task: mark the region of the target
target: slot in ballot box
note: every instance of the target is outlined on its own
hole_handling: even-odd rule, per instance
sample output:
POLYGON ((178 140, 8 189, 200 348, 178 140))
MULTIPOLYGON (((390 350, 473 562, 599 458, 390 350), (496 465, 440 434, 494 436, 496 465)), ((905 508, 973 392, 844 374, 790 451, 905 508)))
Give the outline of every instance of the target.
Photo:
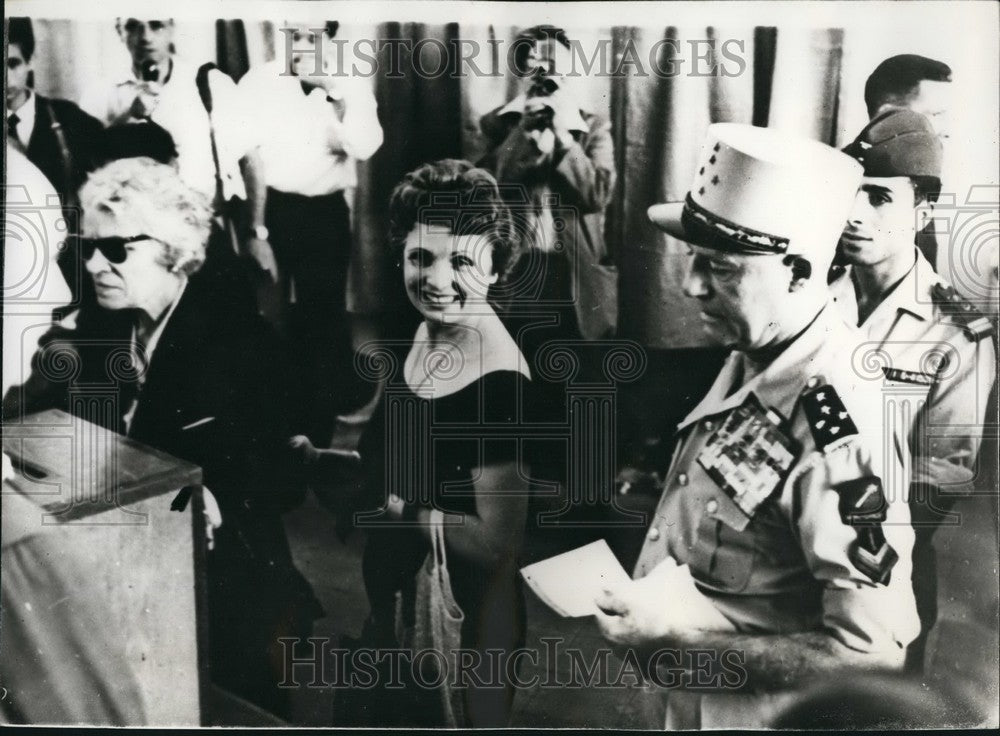
MULTIPOLYGON (((4 564, 4 594, 27 600, 4 600, 12 624, 38 639, 29 648, 8 639, 8 650, 0 656, 19 654, 20 662, 8 662, 8 686, 22 719, 35 723, 53 723, 65 718, 87 719, 88 705, 74 705, 94 683, 59 666, 57 652, 75 615, 86 616, 94 640, 106 642, 107 657, 86 637, 87 627, 66 650, 82 652, 93 661, 93 672, 104 672, 116 661, 123 671, 108 673, 104 691, 126 699, 113 710, 118 720, 143 719, 147 725, 200 726, 207 682, 207 621, 205 609, 205 530, 200 468, 64 412, 51 409, 3 426, 3 448, 12 461, 14 476, 4 481, 2 498, 4 564), (22 582, 55 580, 61 595, 40 610, 27 599, 46 593, 22 582), (17 557, 17 548, 30 551, 33 544, 40 553, 17 557), (53 578, 31 567, 52 567, 53 578), (28 571, 14 567, 29 558, 28 571)), ((73 666, 86 672, 86 662, 73 661, 73 666)))

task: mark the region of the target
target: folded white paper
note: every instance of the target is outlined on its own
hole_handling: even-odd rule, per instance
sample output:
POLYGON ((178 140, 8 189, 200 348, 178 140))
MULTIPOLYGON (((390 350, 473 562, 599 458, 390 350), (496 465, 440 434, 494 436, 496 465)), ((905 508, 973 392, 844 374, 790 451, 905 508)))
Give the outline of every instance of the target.
POLYGON ((599 612, 594 600, 602 595, 603 589, 630 583, 630 578, 603 538, 580 548, 529 565, 521 569, 521 573, 531 590, 555 612, 564 617, 578 617, 594 615, 599 612))

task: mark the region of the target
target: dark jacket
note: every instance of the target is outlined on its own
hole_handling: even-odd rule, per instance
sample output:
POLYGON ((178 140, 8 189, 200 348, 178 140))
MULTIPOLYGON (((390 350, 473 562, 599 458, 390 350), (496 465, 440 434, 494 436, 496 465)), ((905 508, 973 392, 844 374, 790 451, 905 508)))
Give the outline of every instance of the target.
POLYGON ((279 514, 301 500, 303 492, 293 473, 285 445, 291 431, 287 415, 288 376, 280 344, 268 325, 255 314, 243 311, 197 276, 192 278, 163 331, 140 392, 129 354, 134 315, 131 310, 109 311, 91 304, 77 312, 75 330, 56 326, 44 339, 33 361, 32 374, 25 386, 11 389, 4 401, 4 416, 25 414, 53 407, 73 412, 92 422, 123 433, 125 416, 136 393, 140 393, 130 430, 130 438, 202 466, 204 483, 218 499, 224 522, 218 533, 217 555, 291 569, 291 560, 279 514), (78 356, 75 369, 61 370, 60 356, 68 353, 78 356), (105 402, 84 400, 99 395, 110 396, 111 410, 105 402))
POLYGON ((573 131, 575 143, 566 150, 557 150, 553 164, 547 171, 539 171, 531 161, 538 153, 532 152, 520 127, 521 113, 516 111, 503 112, 502 106, 486 114, 479 122, 489 150, 478 164, 493 172, 501 185, 520 184, 530 189, 542 179, 559 200, 552 213, 567 220, 563 240, 570 276, 570 290, 581 336, 591 340, 612 337, 616 331, 618 314, 618 274, 615 262, 605 243, 605 210, 611 199, 616 178, 612 137, 609 124, 597 116, 580 111, 588 131, 573 131))
POLYGON ((305 490, 285 447, 291 430, 287 416, 289 376, 278 339, 264 320, 218 290, 216 282, 198 273, 191 279, 161 335, 140 388, 129 357, 134 313, 130 310, 110 311, 91 304, 77 311, 75 329, 55 326, 42 341, 27 385, 10 390, 4 400, 4 417, 56 407, 121 433, 133 398, 139 395, 128 436, 202 467, 204 485, 215 495, 222 513, 222 526, 214 531, 215 544, 207 559, 210 661, 213 681, 276 713, 287 706, 270 658, 277 636, 308 636, 312 620, 323 612, 307 581, 294 566, 280 513, 300 501, 305 490))
POLYGON ((76 104, 65 100, 49 98, 36 94, 32 103, 37 105, 35 122, 26 150, 26 155, 45 175, 64 199, 70 193, 75 200, 76 192, 85 179, 87 174, 103 164, 106 157, 104 128, 99 121, 81 110, 76 104), (65 142, 65 152, 54 127, 56 124, 61 131, 65 142), (70 160, 66 161, 66 151, 70 160))

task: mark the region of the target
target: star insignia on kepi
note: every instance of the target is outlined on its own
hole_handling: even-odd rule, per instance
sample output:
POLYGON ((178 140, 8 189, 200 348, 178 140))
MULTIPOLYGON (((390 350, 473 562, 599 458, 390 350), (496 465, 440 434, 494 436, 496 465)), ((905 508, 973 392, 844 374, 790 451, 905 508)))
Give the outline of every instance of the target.
POLYGON ((704 175, 705 171, 705 167, 701 167, 699 171, 699 175, 704 175))
POLYGON ((715 164, 716 162, 716 156, 714 155, 712 155, 709 160, 710 165, 711 164, 715 164))
POLYGON ((699 195, 704 195, 706 190, 705 189, 704 187, 700 187, 698 191, 699 195))
POLYGON ((712 178, 711 182, 714 186, 718 184, 720 180, 717 174, 712 178))
POLYGON ((716 143, 713 149, 715 152, 719 152, 721 147, 720 143, 716 143))

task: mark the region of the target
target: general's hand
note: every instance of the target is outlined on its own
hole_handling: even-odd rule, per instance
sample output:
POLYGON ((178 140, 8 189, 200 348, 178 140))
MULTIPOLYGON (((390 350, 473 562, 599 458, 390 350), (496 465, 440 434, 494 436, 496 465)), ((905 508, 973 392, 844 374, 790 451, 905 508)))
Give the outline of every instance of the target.
POLYGON ((661 644, 675 635, 666 607, 670 603, 661 595, 656 595, 654 587, 641 580, 607 590, 594 601, 601 612, 596 615, 597 624, 602 634, 610 643, 623 647, 642 647, 655 644, 661 644))
POLYGON ((279 273, 272 247, 267 240, 256 238, 251 238, 248 242, 248 252, 258 265, 262 271, 267 273, 272 283, 277 281, 279 273))

